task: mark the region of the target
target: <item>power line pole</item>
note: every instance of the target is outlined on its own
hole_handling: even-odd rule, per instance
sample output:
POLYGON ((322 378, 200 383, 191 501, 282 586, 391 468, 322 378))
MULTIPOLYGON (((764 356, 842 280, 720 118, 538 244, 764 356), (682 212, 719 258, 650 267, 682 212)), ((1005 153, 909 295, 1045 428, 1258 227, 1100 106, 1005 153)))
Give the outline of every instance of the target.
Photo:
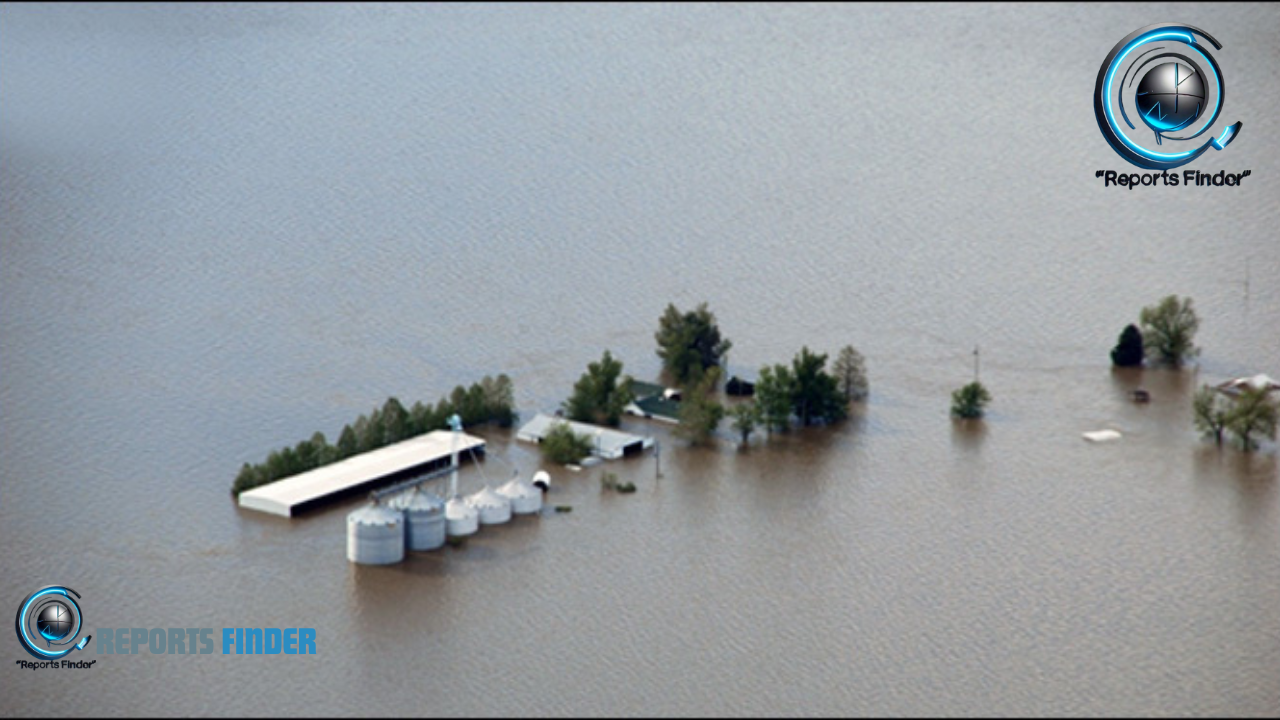
POLYGON ((980 361, 979 354, 979 349, 976 344, 973 352, 975 365, 975 376, 974 381, 975 383, 979 382, 979 365, 980 361))

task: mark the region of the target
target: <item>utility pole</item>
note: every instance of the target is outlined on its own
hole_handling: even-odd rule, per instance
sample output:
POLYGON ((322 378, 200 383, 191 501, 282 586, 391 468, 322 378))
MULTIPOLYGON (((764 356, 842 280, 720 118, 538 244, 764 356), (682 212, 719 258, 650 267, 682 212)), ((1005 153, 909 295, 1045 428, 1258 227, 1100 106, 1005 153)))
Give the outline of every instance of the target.
POLYGON ((979 365, 980 361, 979 354, 979 349, 976 344, 973 352, 975 365, 975 376, 974 381, 975 383, 979 382, 979 365))
POLYGON ((655 480, 661 479, 662 475, 660 468, 660 442, 655 437, 654 444, 655 470, 655 480))

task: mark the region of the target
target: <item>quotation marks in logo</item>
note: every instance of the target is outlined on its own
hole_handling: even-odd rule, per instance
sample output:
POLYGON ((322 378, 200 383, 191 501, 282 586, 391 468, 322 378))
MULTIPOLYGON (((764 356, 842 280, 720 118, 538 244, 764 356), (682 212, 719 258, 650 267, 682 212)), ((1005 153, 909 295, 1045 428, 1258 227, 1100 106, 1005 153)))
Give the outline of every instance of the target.
POLYGON ((1103 136, 1117 153, 1133 165, 1154 170, 1169 170, 1191 162, 1211 148, 1222 150, 1240 133, 1241 121, 1231 124, 1192 150, 1166 152, 1166 142, 1173 144, 1195 140, 1210 130, 1221 114, 1225 97, 1225 85, 1218 63, 1204 41, 1221 51, 1222 45, 1202 30, 1188 25, 1166 23, 1149 26, 1131 33, 1115 45, 1102 64, 1097 77, 1094 94, 1095 116, 1103 136), (1160 150, 1145 146, 1130 115, 1130 108, 1146 129, 1140 134, 1160 150))
POLYGON ((62 586, 49 586, 28 595, 19 607, 15 621, 15 630, 21 644, 32 655, 43 660, 55 660, 86 646, 92 636, 87 636, 76 642, 82 624, 82 614, 77 601, 81 596, 72 589, 62 586))

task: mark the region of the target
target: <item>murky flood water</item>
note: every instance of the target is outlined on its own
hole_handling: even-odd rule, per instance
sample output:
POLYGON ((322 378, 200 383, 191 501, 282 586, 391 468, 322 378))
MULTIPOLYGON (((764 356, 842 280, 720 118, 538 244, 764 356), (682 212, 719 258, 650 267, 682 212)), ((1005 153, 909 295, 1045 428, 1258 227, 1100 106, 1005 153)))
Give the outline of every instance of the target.
MULTIPOLYGON (((1190 396, 1200 384, 1258 372, 1280 375, 1278 98, 1276 6, 1157 7, 679 7, 11 6, 0 7, 0 529, 5 603, 53 582, 76 588, 91 627, 317 627, 318 656, 102 656, 89 672, 0 672, 4 715, 585 714, 1124 714, 1280 714, 1280 472, 1274 443, 1251 455, 1202 443, 1191 425, 1190 396), (239 465, 322 430, 329 436, 388 397, 431 401, 486 374, 510 373, 524 418, 557 407, 587 363, 609 348, 640 379, 657 376, 653 334, 664 306, 705 300, 732 342, 730 370, 748 376, 799 351, 855 345, 867 356, 872 396, 847 424, 736 443, 727 428, 715 448, 688 449, 662 424, 630 419, 623 428, 660 438, 660 479, 652 456, 554 475, 548 502, 574 508, 483 530, 465 544, 382 569, 345 561, 345 502, 291 521, 237 509, 227 493, 239 465), (1093 171, 1122 165, 1098 134, 1089 100, 1099 61, 1130 30, 1169 19, 1214 33, 1242 137, 1196 167, 1253 172, 1241 188, 1101 189, 1093 171), (1202 320, 1199 364, 1183 370, 1112 371, 1107 353, 1140 308, 1172 292, 1193 297, 1202 320), (994 401, 987 421, 968 427, 947 418, 950 391, 972 378, 974 345, 994 401), (634 496, 600 492, 603 469, 637 483, 634 496), (1092 446, 1079 433, 1109 426, 1124 433, 1120 442, 1092 446), (1139 384, 1153 394, 1146 406, 1126 399, 1139 384)), ((537 452, 507 431, 481 428, 491 459, 462 473, 462 490, 541 467, 537 452)))

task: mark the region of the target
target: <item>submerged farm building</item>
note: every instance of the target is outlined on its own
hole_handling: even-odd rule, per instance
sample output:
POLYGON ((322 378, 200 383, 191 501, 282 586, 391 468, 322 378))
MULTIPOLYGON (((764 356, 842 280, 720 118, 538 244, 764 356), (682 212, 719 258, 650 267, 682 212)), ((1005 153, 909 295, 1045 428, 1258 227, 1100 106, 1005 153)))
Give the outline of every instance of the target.
POLYGON ((556 424, 567 423, 575 433, 589 437, 592 443, 592 454, 605 459, 615 459, 638 454, 653 446, 654 440, 649 436, 639 436, 600 426, 574 421, 540 413, 519 429, 517 436, 519 440, 539 444, 556 424))
POLYGON ((624 407, 624 412, 631 415, 673 423, 679 423, 680 391, 656 384, 632 380, 629 387, 634 399, 624 407))
MULTIPOLYGON (((449 466, 454 439, 451 431, 433 431, 428 433, 242 492, 237 499, 241 507, 286 517, 290 517, 321 502, 423 474, 449 466)), ((460 460, 468 455, 484 455, 485 440, 460 432, 456 447, 460 460)))

